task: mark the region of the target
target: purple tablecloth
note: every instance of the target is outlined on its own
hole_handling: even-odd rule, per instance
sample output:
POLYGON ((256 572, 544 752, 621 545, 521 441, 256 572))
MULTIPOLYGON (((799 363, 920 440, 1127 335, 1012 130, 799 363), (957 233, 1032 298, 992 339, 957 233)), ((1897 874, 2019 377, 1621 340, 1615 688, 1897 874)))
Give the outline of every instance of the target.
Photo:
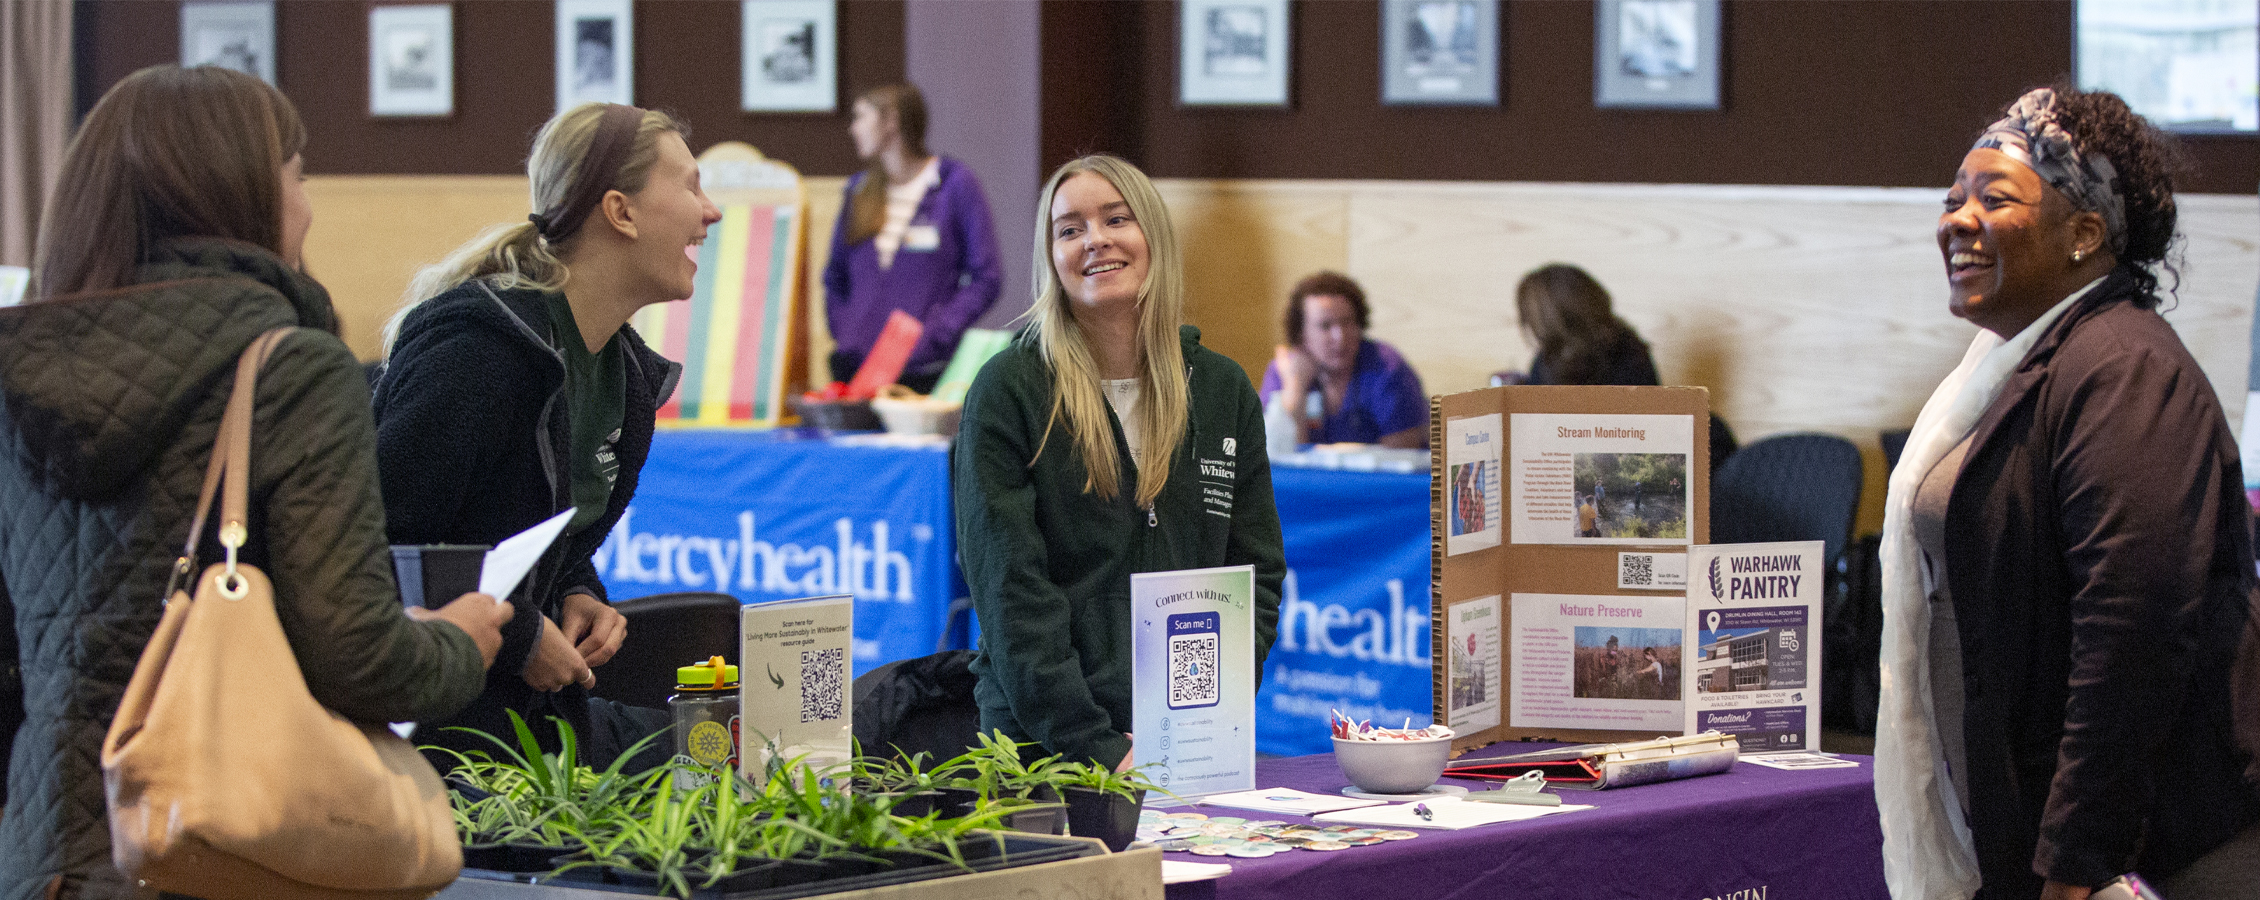
MULTIPOLYGON (((1594 809, 1457 831, 1422 831, 1417 839, 1331 852, 1296 850, 1261 859, 1215 858, 1173 852, 1165 858, 1231 864, 1235 870, 1221 880, 1169 886, 1170 900, 1216 897, 1237 900, 1372 900, 1515 897, 1650 900, 1884 900, 1880 832, 1869 757, 1848 756, 1860 767, 1787 772, 1742 762, 1718 775, 1605 791, 1558 791, 1567 803, 1593 805, 1594 809)), ((1332 793, 1347 785, 1330 754, 1258 762, 1257 784, 1332 793)), ((1548 745, 1502 743, 1474 755, 1501 755, 1548 745)), ((1294 817, 1200 807, 1207 814, 1298 820, 1294 817)), ((1445 779, 1477 790, 1489 787, 1485 782, 1445 779)))

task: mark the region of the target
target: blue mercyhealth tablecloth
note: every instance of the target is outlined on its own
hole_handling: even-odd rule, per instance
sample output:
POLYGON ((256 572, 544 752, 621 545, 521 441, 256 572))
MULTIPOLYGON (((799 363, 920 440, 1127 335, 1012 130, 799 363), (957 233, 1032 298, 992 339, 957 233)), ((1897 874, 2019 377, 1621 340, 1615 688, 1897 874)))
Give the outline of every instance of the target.
MULTIPOLYGON (((678 591, 724 591, 749 602, 836 593, 856 595, 854 657, 857 674, 892 660, 929 654, 940 645, 967 646, 966 622, 951 628, 947 610, 965 591, 957 564, 945 450, 804 437, 793 431, 666 430, 657 434, 633 503, 595 559, 614 599, 678 591)), ((1288 756, 1328 752, 1327 710, 1381 722, 1427 724, 1430 710, 1428 475, 1273 468, 1289 566, 1279 628, 1257 699, 1258 750, 1288 756)))

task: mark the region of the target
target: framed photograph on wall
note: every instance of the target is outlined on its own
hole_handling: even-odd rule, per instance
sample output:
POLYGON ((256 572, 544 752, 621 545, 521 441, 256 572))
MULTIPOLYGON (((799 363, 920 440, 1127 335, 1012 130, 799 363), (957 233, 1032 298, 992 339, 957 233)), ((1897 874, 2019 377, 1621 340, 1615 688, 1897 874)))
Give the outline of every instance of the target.
POLYGON ((1499 101, 1499 71, 1500 33, 1498 0, 1385 0, 1382 9, 1382 101, 1394 105, 1497 105, 1499 101))
POLYGON ((2118 94, 2138 113, 2159 126, 2179 132, 2260 135, 2260 4, 2211 2, 2203 0, 2078 0, 2075 5, 2075 71, 2082 90, 2108 90, 2118 94))
POLYGON ((1595 102, 1598 107, 1717 109, 1721 107, 1721 3, 1717 0, 1604 0, 1597 4, 1595 102))
POLYGON ((633 39, 631 0, 557 0, 555 12, 556 91, 558 112, 585 102, 633 104, 633 39))
POLYGON ((253 2, 199 2, 193 0, 181 4, 180 13, 181 66, 211 65, 227 68, 257 76, 271 85, 276 84, 275 65, 275 7, 272 0, 257 0, 253 2))
POLYGON ((1288 104, 1290 67, 1289 0, 1185 0, 1180 5, 1180 104, 1188 106, 1261 106, 1284 107, 1288 104))
POLYGON ((381 5, 370 8, 370 111, 373 116, 435 117, 452 115, 454 111, 452 5, 444 4, 381 5))
POLYGON ((837 17, 835 0, 743 0, 741 19, 741 109, 751 112, 834 112, 837 106, 837 17))

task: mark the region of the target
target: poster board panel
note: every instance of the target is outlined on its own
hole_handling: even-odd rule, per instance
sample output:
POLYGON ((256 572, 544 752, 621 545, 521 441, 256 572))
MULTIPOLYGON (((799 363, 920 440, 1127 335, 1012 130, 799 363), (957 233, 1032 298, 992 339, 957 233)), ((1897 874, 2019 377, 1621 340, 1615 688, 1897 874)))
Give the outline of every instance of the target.
MULTIPOLYGON (((1708 391, 1702 387, 1510 386, 1439 396, 1432 399, 1432 680, 1436 721, 1456 728, 1455 753, 1506 740, 1623 741, 1679 732, 1674 727, 1580 728, 1516 722, 1516 595, 1568 598, 1625 597, 1629 608, 1684 601, 1683 584, 1644 590, 1620 587, 1620 559, 1628 552, 1674 555, 1709 541, 1708 391), (1606 451, 1607 465, 1635 456, 1671 456, 1678 489, 1626 498, 1593 497, 1607 489, 1590 474, 1595 461, 1568 444, 1545 463, 1528 465, 1539 455, 1533 428, 1537 426, 1606 451), (1592 508, 1622 508, 1628 503, 1683 513, 1650 536, 1611 535, 1592 508), (1643 440, 1670 440, 1669 454, 1621 453, 1634 435, 1643 440), (1453 652, 1464 646, 1462 668, 1455 692, 1453 652), (1517 437, 1530 446, 1518 456, 1517 437), (1467 727, 1451 719, 1459 709, 1467 727), (1477 450, 1487 439, 1496 450, 1477 450)), ((1655 628, 1679 629, 1677 620, 1649 623, 1655 628)))

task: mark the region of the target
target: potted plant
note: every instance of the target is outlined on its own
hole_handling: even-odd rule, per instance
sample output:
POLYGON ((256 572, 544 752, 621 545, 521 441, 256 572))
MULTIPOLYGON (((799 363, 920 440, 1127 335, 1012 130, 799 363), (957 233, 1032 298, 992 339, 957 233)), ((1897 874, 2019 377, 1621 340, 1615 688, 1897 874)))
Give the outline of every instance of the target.
POLYGON ((978 735, 979 746, 953 761, 959 766, 949 783, 976 791, 982 800, 975 806, 975 813, 997 812, 1005 828, 1036 833, 1060 834, 1066 823, 1057 789, 1060 778, 1060 757, 1053 754, 1028 763, 1020 757, 1020 745, 999 731, 978 735))
POLYGON ((1069 835, 1099 838, 1111 851, 1120 852, 1134 839, 1144 798, 1149 789, 1168 793, 1147 779, 1136 769, 1120 772, 1093 763, 1067 763, 1060 767, 1069 780, 1061 790, 1065 804, 1069 835))
POLYGON ((468 850, 494 850, 467 857, 466 865, 514 872, 547 871, 538 861, 580 851, 588 838, 606 836, 617 820, 606 813, 625 797, 642 796, 657 773, 666 773, 665 766, 651 773, 633 774, 623 771, 627 760, 662 732, 645 737, 601 772, 579 764, 576 737, 569 724, 554 719, 559 736, 557 753, 543 753, 528 724, 514 711, 509 711, 516 745, 475 729, 462 729, 486 738, 498 748, 501 754, 446 752, 458 761, 448 774, 458 831, 468 850))

